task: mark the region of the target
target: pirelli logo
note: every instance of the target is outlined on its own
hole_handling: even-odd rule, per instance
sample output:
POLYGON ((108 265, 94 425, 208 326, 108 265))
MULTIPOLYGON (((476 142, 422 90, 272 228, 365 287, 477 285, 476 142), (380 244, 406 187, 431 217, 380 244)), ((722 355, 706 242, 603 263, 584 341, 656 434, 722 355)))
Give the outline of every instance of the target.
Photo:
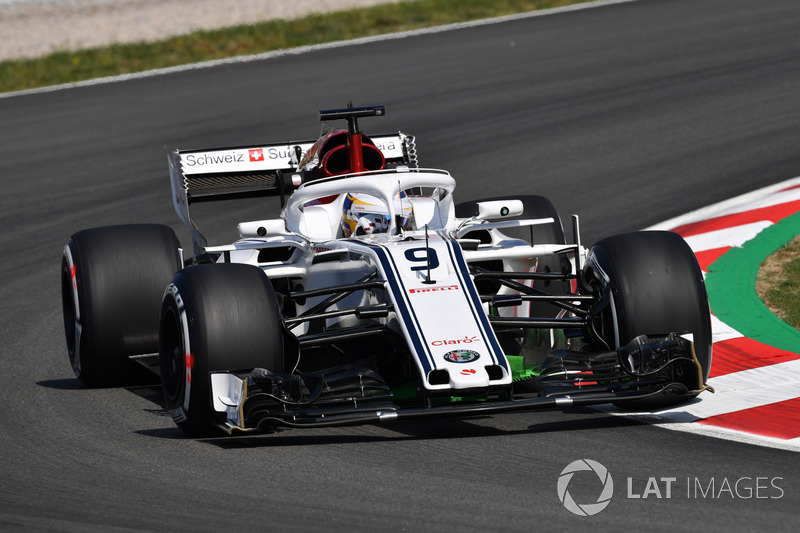
POLYGON ((417 293, 438 292, 459 290, 459 285, 451 285, 449 286, 445 286, 437 287, 435 286, 431 287, 415 288, 409 289, 409 293, 417 293))

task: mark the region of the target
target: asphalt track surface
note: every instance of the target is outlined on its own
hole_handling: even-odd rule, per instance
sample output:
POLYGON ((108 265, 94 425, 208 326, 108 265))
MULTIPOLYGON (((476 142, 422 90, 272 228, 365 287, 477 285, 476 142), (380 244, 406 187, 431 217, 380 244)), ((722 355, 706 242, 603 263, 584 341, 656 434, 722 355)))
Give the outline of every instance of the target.
MULTIPOLYGON (((71 232, 91 226, 131 222, 159 222, 173 225, 186 247, 190 240, 172 212, 164 146, 208 147, 316 137, 316 110, 346 104, 386 104, 388 116, 361 122, 367 132, 403 130, 417 135, 422 165, 449 169, 458 179, 461 200, 509 192, 548 195, 563 214, 580 213, 585 243, 613 233, 637 229, 800 174, 800 73, 799 4, 794 0, 643 0, 637 2, 281 58, 48 93, 0 99, 0 245, 2 249, 0 419, 0 530, 316 530, 527 531, 641 529, 660 531, 695 528, 707 531, 796 530, 800 522, 800 464, 795 453, 666 430, 622 417, 578 409, 392 425, 287 432, 250 438, 186 440, 161 408, 158 388, 85 389, 71 374, 63 339, 59 281, 60 254, 71 232), (612 474, 616 490, 608 508, 591 518, 572 515, 560 504, 555 484, 566 465, 583 457, 599 461, 612 474), (663 478, 675 478, 669 500, 663 478)), ((589 502, 598 495, 598 478, 583 472, 568 487, 575 501, 589 502)), ((239 219, 272 217, 276 202, 227 208, 239 219)), ((208 231, 212 241, 232 240, 234 225, 227 231, 208 231)), ((204 227, 215 227, 225 216, 209 211, 204 227)))

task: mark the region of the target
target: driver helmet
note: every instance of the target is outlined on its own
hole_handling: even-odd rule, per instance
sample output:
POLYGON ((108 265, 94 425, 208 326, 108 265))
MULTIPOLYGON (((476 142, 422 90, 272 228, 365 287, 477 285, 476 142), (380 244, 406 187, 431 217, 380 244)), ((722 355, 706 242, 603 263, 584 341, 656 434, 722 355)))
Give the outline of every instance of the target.
MULTIPOLYGON (((360 193, 348 193, 345 198, 343 205, 342 229, 345 237, 386 233, 390 226, 390 217, 388 208, 383 201, 371 195, 360 193)), ((398 217, 398 227, 403 230, 411 230, 411 204, 402 200, 406 195, 402 193, 395 201, 395 212, 398 217)))

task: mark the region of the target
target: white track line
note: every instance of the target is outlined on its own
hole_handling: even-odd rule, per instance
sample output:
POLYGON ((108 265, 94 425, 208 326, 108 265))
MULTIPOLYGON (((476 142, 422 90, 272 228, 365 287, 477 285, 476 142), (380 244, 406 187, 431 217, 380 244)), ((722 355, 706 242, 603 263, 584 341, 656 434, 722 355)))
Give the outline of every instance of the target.
POLYGON ((711 314, 712 338, 712 342, 715 343, 737 338, 742 338, 744 335, 729 326, 720 320, 715 315, 711 314))
POLYGON ((687 404, 654 413, 657 416, 680 422, 688 422, 785 401, 800 397, 800 359, 741 371, 709 379, 708 384, 716 389, 714 394, 703 393, 701 397, 687 404))
POLYGON ((753 239, 762 231, 766 228, 774 224, 770 221, 760 221, 753 223, 716 230, 709 232, 685 237, 684 239, 690 247, 695 253, 725 247, 740 247, 745 243, 753 239))

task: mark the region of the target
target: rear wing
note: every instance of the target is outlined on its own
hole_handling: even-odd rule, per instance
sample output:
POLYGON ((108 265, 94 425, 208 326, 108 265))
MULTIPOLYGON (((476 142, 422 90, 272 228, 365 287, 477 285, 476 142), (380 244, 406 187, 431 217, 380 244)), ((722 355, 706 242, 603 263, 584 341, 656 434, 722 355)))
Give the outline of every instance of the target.
MULTIPOLYGON (((191 220, 189 206, 193 203, 238 198, 290 194, 303 183, 303 174, 297 170, 303 156, 317 141, 290 142, 206 150, 175 150, 168 153, 168 158, 174 206, 178 215, 191 231, 196 254, 206 247, 207 241, 191 220)), ((369 136, 383 154, 388 167, 404 165, 410 168, 418 168, 414 136, 399 132, 395 134, 369 136)))

